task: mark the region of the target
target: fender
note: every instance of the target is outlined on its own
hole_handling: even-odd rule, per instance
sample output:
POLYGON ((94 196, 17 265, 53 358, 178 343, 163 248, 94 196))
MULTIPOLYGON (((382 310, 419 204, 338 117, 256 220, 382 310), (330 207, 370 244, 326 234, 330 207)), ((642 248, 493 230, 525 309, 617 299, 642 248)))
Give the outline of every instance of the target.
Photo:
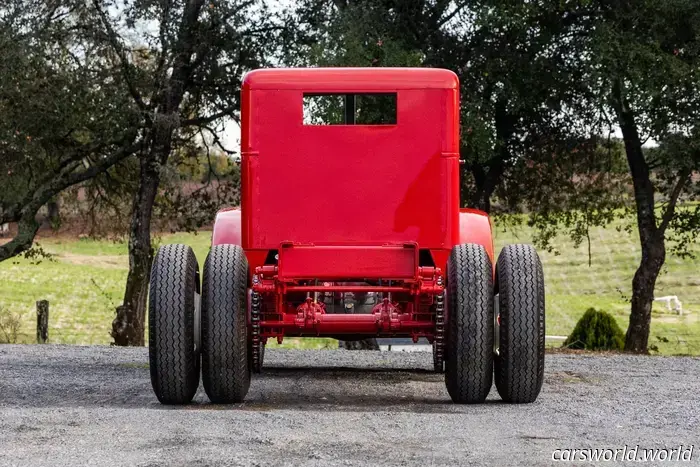
POLYGON ((495 267, 495 260, 493 238, 489 215, 485 212, 480 210, 468 208, 461 208, 459 215, 459 223, 460 227, 459 238, 459 244, 470 243, 480 244, 484 246, 493 266, 495 267))
POLYGON ((212 237, 212 246, 226 244, 242 245, 241 222, 241 211, 237 208, 226 208, 221 210, 217 213, 214 225, 212 237))

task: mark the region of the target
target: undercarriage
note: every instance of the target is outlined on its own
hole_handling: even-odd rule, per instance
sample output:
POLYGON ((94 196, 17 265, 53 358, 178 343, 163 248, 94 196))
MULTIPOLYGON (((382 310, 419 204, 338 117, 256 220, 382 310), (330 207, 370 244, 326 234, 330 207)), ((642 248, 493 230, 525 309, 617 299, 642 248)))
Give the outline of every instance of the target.
POLYGON ((438 311, 443 309, 444 277, 440 268, 420 265, 418 245, 414 244, 375 246, 302 246, 287 244, 281 247, 274 263, 256 267, 252 276, 251 299, 251 328, 253 336, 253 370, 259 372, 264 345, 271 338, 282 344, 284 337, 331 337, 341 339, 355 339, 373 337, 409 337, 416 343, 421 336, 438 346, 437 354, 442 355, 441 345, 444 340, 444 323, 440 324, 438 311), (320 277, 311 277, 316 271, 327 270, 328 258, 341 259, 347 266, 343 268, 344 272, 363 269, 364 276, 332 277, 327 271, 320 277), (372 268, 352 267, 360 263, 372 264, 372 268))
POLYGON ((434 371, 444 372, 447 389, 453 401, 460 403, 484 402, 494 381, 501 397, 508 402, 532 402, 540 392, 544 359, 544 291, 541 264, 533 248, 527 245, 508 245, 502 252, 495 270, 486 249, 480 244, 457 244, 450 253, 446 272, 433 265, 422 265, 417 243, 394 245, 337 246, 283 245, 270 264, 262 264, 251 269, 243 249, 236 245, 214 245, 206 260, 200 287, 199 269, 192 249, 183 245, 162 246, 154 262, 149 305, 149 338, 152 384, 162 403, 187 403, 195 394, 201 371, 204 388, 212 403, 242 402, 249 388, 251 375, 263 370, 265 345, 271 338, 282 344, 285 337, 333 337, 346 340, 376 337, 426 338, 433 346, 434 371), (359 274, 337 277, 333 261, 341 261, 359 274))

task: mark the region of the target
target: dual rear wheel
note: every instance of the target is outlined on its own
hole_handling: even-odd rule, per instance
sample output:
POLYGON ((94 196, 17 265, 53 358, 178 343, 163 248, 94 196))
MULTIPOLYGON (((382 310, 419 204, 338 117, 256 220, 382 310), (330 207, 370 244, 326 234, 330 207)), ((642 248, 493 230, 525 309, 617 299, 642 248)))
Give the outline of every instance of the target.
MULTIPOLYGON (((198 389, 200 369, 205 393, 214 404, 242 402, 250 386, 251 364, 247 319, 248 292, 248 264, 242 249, 234 245, 213 246, 204 266, 201 294, 201 331, 198 325, 200 294, 197 260, 190 247, 183 245, 166 245, 157 252, 151 272, 149 308, 149 357, 152 386, 159 401, 165 404, 184 404, 191 401, 198 389)), ((486 399, 495 376, 496 388, 504 401, 517 403, 532 402, 537 398, 542 385, 544 365, 544 284, 541 264, 535 250, 529 245, 509 245, 503 249, 496 266, 495 284, 490 260, 482 245, 465 244, 454 247, 448 261, 445 381, 450 396, 456 403, 479 403, 486 399), (498 303, 498 320, 494 315, 494 295, 498 303), (494 346, 494 335, 498 336, 494 346)))
POLYGON ((498 258, 495 277, 490 259, 483 246, 474 243, 454 246, 448 262, 447 297, 447 329, 445 379, 448 392, 455 403, 479 403, 485 400, 491 388, 494 377, 497 391, 505 402, 519 403, 534 402, 542 387, 544 365, 544 283, 541 263, 533 247, 529 245, 507 245, 498 258))
POLYGON ((200 362, 203 386, 208 397, 214 404, 242 402, 250 386, 251 367, 249 357, 247 315, 248 263, 242 249, 235 245, 219 245, 212 248, 204 265, 201 295, 201 319, 197 319, 200 298, 197 261, 191 248, 184 245, 167 245, 160 248, 154 260, 151 274, 149 306, 149 359, 152 385, 159 402, 166 404, 185 404, 192 400, 199 384, 200 362), (201 321, 201 329, 197 324, 201 321))

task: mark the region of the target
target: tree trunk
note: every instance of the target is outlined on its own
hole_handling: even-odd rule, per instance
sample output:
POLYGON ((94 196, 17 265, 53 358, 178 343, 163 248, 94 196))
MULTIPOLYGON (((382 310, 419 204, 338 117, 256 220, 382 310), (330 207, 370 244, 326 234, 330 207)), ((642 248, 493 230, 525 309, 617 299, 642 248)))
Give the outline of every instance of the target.
POLYGON ((613 89, 613 102, 623 136, 627 158, 633 183, 638 228, 642 253, 641 261, 633 279, 630 320, 626 335, 625 350, 638 353, 647 353, 655 284, 665 260, 665 246, 664 231, 657 226, 654 204, 654 187, 650 177, 650 171, 645 159, 633 111, 629 106, 621 84, 618 80, 613 89))
POLYGON ((36 234, 39 228, 39 224, 36 220, 33 215, 27 214, 19 220, 17 233, 13 239, 7 243, 0 245, 0 262, 18 255, 31 248, 36 234))
POLYGON ((518 117, 508 111, 505 102, 499 101, 495 107, 494 123, 496 130, 496 140, 495 155, 485 164, 474 163, 470 168, 475 182, 475 191, 470 198, 469 206, 490 213, 491 209, 491 198, 496 189, 501 182, 506 169, 507 162, 511 157, 508 148, 508 142, 513 136, 518 117))
POLYGON ((205 0, 187 0, 179 26, 178 38, 174 41, 172 52, 174 56, 170 77, 159 83, 161 92, 156 94, 151 101, 155 110, 150 129, 150 148, 148 152, 141 154, 139 188, 133 201, 129 245, 129 260, 130 266, 123 303, 117 310, 116 316, 112 324, 112 335, 115 345, 144 345, 145 316, 151 265, 153 253, 151 245, 150 228, 153 206, 159 185, 161 168, 167 163, 172 148, 173 134, 180 126, 180 106, 184 96, 192 83, 191 79, 194 72, 192 59, 201 43, 199 24, 199 18, 205 0))
POLYGON ((648 343, 650 331, 652 305, 654 297, 655 284, 665 259, 665 247, 663 238, 648 241, 643 248, 642 259, 633 279, 632 288, 631 311, 628 329, 626 335, 625 350, 638 353, 646 353, 648 349, 648 343))
POLYGON ((58 197, 56 197, 47 204, 47 219, 51 228, 57 231, 61 224, 60 209, 58 197))
POLYGON ((155 150, 141 156, 139 188, 134 197, 132 208, 132 216, 129 235, 129 270, 123 303, 116 311, 116 316, 112 324, 112 335, 115 345, 124 346, 143 346, 145 342, 144 334, 145 328, 146 304, 150 274, 150 270, 153 254, 151 245, 150 228, 153 207, 160 180, 160 161, 155 150))
POLYGON ((502 165, 499 161, 494 161, 488 165, 488 170, 485 170, 484 166, 480 165, 475 165, 470 168, 475 182, 475 190, 468 202, 468 207, 479 209, 487 213, 491 212, 491 198, 503 174, 502 165))

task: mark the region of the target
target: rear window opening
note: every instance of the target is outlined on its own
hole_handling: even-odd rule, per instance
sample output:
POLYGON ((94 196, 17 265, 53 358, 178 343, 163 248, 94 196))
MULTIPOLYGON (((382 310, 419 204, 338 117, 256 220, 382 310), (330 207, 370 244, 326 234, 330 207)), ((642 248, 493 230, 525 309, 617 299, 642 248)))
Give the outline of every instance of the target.
POLYGON ((313 94, 305 93, 303 97, 303 125, 395 125, 397 121, 397 93, 353 93, 313 94))

